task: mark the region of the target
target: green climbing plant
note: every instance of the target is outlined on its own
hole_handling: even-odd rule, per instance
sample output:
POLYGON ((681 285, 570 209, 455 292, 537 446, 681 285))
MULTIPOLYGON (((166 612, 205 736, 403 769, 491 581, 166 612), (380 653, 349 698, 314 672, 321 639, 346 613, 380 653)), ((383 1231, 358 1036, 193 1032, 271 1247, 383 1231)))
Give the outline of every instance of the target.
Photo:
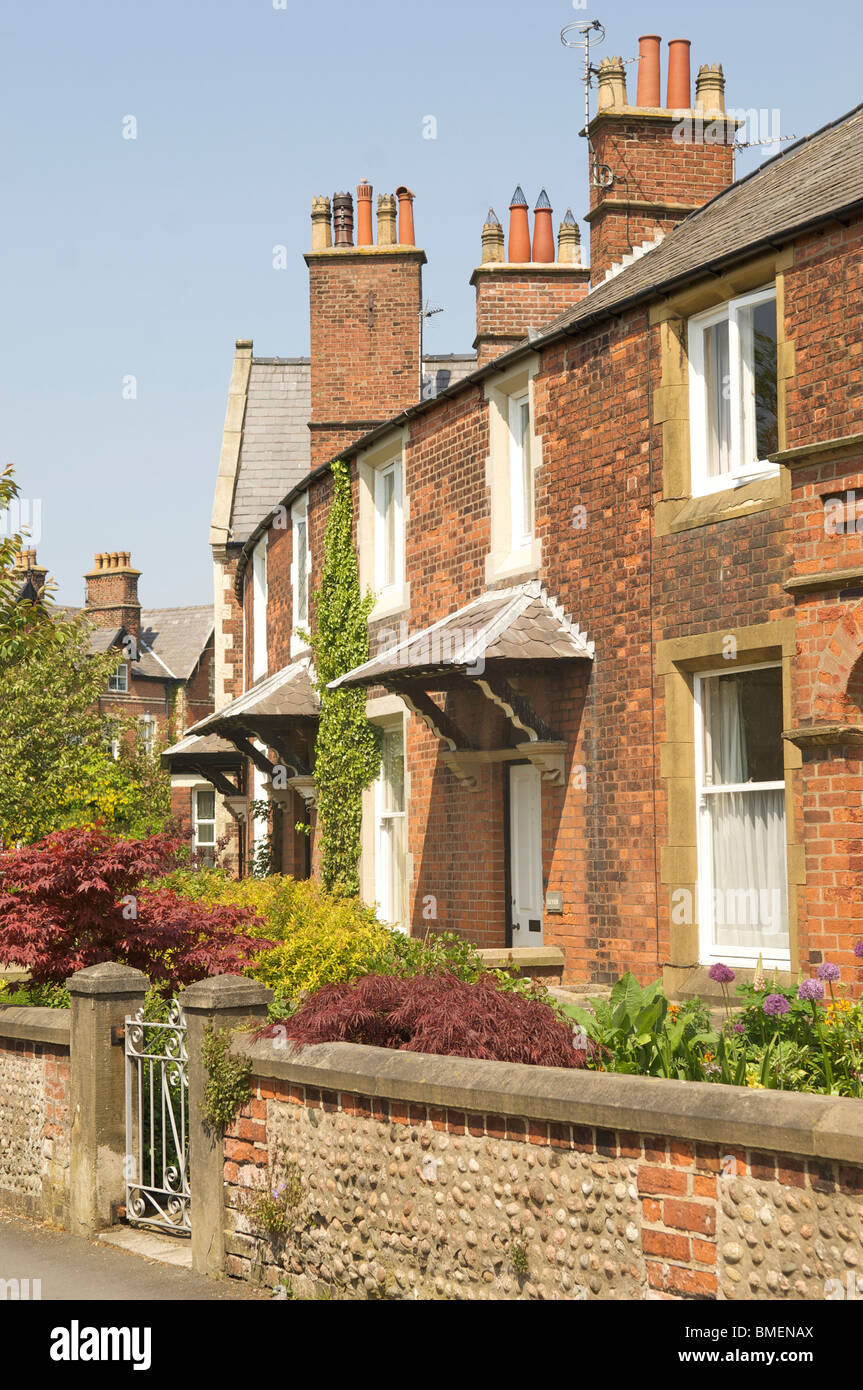
POLYGON ((339 459, 332 466, 334 492, 325 535, 321 582, 314 594, 315 631, 309 635, 314 656, 321 707, 316 747, 315 775, 321 843, 321 877, 327 890, 350 897, 359 893, 358 863, 360 852, 363 790, 376 778, 380 765, 380 733, 365 717, 365 690, 327 689, 330 682, 369 659, 368 618, 374 603, 373 593, 361 597, 356 553, 352 533, 353 507, 349 467, 339 459))

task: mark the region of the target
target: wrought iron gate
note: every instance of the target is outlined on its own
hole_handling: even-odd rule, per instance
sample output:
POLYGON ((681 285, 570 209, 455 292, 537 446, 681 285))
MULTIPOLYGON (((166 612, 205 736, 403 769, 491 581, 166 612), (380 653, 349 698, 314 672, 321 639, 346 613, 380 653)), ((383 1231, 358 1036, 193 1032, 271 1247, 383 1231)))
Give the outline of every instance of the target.
POLYGON ((188 1172, 188 1074, 185 1018, 176 999, 171 1005, 167 1022, 146 1021, 143 1008, 125 1022, 126 1080, 126 1209, 128 1221, 181 1234, 190 1234, 190 1196, 188 1172))

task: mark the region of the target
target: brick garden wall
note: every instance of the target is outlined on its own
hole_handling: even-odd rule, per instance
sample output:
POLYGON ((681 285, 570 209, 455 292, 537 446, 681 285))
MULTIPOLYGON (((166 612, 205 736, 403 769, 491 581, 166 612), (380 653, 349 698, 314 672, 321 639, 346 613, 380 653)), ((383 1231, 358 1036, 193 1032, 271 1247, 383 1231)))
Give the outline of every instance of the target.
POLYGON ((274 1284, 287 1272, 299 1294, 325 1284, 338 1296, 443 1299, 717 1299, 824 1300, 851 1275, 863 1281, 863 1122, 853 1101, 624 1077, 389 1053, 342 1044, 306 1049, 289 1059, 270 1042, 241 1048, 253 1058, 253 1096, 225 1138, 227 1272, 234 1277, 274 1284), (291 1239, 275 1251, 256 1225, 248 1203, 264 1187, 283 1178, 298 1172, 303 1189, 291 1239), (357 1089, 365 1072, 374 1095, 357 1089))
POLYGON ((0 1208, 65 1227, 67 1223, 69 1200, 70 1142, 70 1066, 67 1010, 5 1008, 0 1013, 0 1208))

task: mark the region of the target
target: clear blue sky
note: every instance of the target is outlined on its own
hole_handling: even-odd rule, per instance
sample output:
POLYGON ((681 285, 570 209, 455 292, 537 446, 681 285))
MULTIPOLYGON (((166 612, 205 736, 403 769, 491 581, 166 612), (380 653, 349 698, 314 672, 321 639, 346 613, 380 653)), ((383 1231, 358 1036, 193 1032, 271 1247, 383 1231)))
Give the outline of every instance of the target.
MULTIPOLYGON (((571 20, 599 17, 609 34, 598 54, 636 55, 641 32, 693 39, 692 61, 724 63, 729 106, 779 109, 782 134, 803 136, 861 100, 859 7, 843 0, 824 9, 733 0, 711 6, 602 0, 578 10, 567 0, 441 0, 429 5, 396 0, 329 0, 326 5, 274 0, 85 0, 7 5, 0 45, 0 165, 2 169, 2 338, 0 462, 14 462, 24 497, 42 499, 40 558, 58 579, 62 601, 78 602, 95 551, 127 548, 141 570, 144 606, 208 603, 213 595, 207 537, 234 340, 251 335, 259 355, 299 355, 308 351, 306 266, 311 198, 370 179, 379 193, 405 182, 415 190, 417 237, 429 256, 424 293, 443 313, 429 321, 428 351, 469 350, 474 333, 470 272, 479 259, 481 223, 491 203, 503 221, 514 184, 522 182, 530 203, 545 184, 558 218, 569 204, 581 221, 588 205, 580 56, 561 47, 559 32, 571 20), (287 245, 289 269, 273 270, 272 250, 287 245), (437 140, 423 139, 423 117, 438 119, 437 140), (123 380, 136 377, 137 400, 123 399, 123 380), (122 138, 127 115, 137 120, 137 140, 122 138)), ((762 155, 749 152, 738 157, 738 174, 754 167, 762 155)))

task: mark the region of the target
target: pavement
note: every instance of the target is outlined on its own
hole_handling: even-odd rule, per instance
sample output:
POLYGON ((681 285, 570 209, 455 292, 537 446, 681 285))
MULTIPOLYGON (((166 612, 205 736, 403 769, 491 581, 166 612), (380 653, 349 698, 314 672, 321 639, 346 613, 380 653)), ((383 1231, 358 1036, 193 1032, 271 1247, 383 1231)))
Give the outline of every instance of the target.
POLYGON ((23 1219, 0 1215, 0 1280, 8 1281, 4 1288, 9 1298, 8 1280, 30 1280, 30 1298, 36 1293, 33 1281, 41 1280, 41 1300, 106 1301, 273 1301, 271 1292, 233 1280, 212 1280, 189 1269, 191 1253, 189 1240, 121 1227, 105 1233, 93 1241, 23 1219))

